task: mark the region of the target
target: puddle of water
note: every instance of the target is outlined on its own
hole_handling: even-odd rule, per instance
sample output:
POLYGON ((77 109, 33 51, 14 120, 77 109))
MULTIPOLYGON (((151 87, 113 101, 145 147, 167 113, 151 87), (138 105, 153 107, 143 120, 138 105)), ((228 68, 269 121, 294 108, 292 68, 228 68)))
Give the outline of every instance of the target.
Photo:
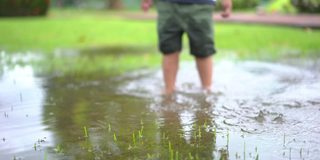
MULTIPOLYGON (((196 113, 201 113, 211 117, 208 121, 214 122, 214 126, 225 136, 229 130, 230 134, 230 144, 228 150, 229 155, 233 156, 237 154, 243 158, 243 144, 246 143, 251 153, 251 158, 254 158, 255 148, 258 147, 260 159, 287 159, 291 157, 293 159, 305 158, 310 159, 316 159, 319 154, 319 129, 320 120, 317 118, 320 114, 320 96, 318 92, 320 88, 319 70, 307 70, 281 64, 266 63, 260 62, 240 62, 236 63, 228 61, 221 61, 216 65, 214 86, 212 87, 213 93, 209 95, 201 96, 200 86, 196 70, 193 64, 187 63, 182 65, 179 73, 177 86, 178 92, 175 96, 174 103, 170 105, 163 103, 163 99, 159 98, 157 94, 161 88, 161 71, 156 72, 149 76, 133 75, 142 78, 138 78, 134 81, 128 81, 126 85, 120 89, 121 93, 129 93, 141 97, 153 99, 153 101, 150 105, 150 109, 156 112, 162 117, 162 112, 172 111, 178 113, 174 116, 183 118, 183 114, 194 118, 196 113)), ((216 146, 222 148, 226 143, 226 138, 222 138, 218 136, 216 146)), ((233 159, 236 157, 229 157, 233 159)))
POLYGON ((166 98, 159 95, 162 82, 161 71, 147 70, 141 70, 116 77, 111 77, 100 75, 77 76, 73 75, 59 75, 47 77, 41 77, 35 76, 34 70, 28 65, 7 68, 5 63, 0 61, 2 65, 0 83, 0 151, 1 159, 13 159, 14 157, 24 159, 177 159, 218 159, 223 156, 229 159, 261 159, 317 159, 320 154, 320 118, 320 96, 318 92, 320 88, 320 81, 319 71, 299 68, 286 65, 260 62, 241 62, 221 61, 216 64, 213 93, 209 94, 201 93, 198 76, 193 63, 186 62, 181 65, 177 83, 178 92, 174 97, 166 98))
POLYGON ((22 67, 17 66, 12 69, 8 70, 4 67, 4 74, 2 74, 0 82, 0 110, 1 114, 0 123, 1 127, 0 130, 1 140, 0 151, 2 159, 11 159, 18 153, 24 153, 24 157, 29 157, 28 160, 39 156, 33 152, 25 152, 32 150, 42 150, 46 147, 53 144, 45 139, 51 138, 51 134, 43 124, 44 121, 42 117, 43 111, 43 105, 45 98, 45 93, 41 86, 42 80, 38 78, 34 77, 33 69, 30 66, 22 67))

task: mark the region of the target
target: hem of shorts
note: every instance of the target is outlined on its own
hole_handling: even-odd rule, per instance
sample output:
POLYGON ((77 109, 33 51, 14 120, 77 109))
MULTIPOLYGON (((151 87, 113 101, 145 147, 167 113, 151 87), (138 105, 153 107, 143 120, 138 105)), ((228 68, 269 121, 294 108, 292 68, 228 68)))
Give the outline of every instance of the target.
POLYGON ((209 54, 204 55, 198 54, 190 54, 193 56, 197 58, 206 58, 214 55, 218 52, 215 51, 213 52, 212 52, 209 54))
POLYGON ((177 52, 180 53, 182 51, 180 50, 173 50, 168 52, 166 51, 167 52, 161 51, 160 51, 163 55, 167 55, 177 53, 177 52))

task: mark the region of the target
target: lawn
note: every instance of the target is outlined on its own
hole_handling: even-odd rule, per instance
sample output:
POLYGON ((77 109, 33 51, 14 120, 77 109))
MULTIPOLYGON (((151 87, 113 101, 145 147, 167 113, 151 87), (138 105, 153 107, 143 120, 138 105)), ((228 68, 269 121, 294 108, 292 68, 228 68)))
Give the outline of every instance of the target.
MULTIPOLYGON (((95 60, 99 69, 103 68, 110 70, 123 66, 123 71, 134 68, 147 67, 155 65, 159 65, 160 57, 156 50, 157 45, 156 24, 155 20, 146 20, 126 19, 116 12, 79 10, 59 10, 53 9, 47 17, 19 18, 0 18, 0 50, 4 50, 10 54, 18 52, 35 51, 50 57, 58 49, 75 50, 79 50, 87 55, 101 54, 108 55, 103 58, 87 58, 79 57, 79 63, 73 67, 80 71, 89 63, 95 60), (104 64, 105 60, 114 62, 112 63, 104 64)), ((225 24, 217 23, 215 26, 215 38, 218 58, 225 57, 236 57, 242 59, 257 59, 268 60, 280 59, 286 57, 295 57, 293 58, 316 56, 320 56, 320 31, 302 28, 296 28, 272 26, 237 24, 225 24)), ((58 59, 51 61, 53 68, 67 63, 69 64, 75 59, 58 59)), ((188 54, 184 54, 184 59, 192 59, 188 54)), ((98 70, 95 65, 89 70, 98 70)), ((185 41, 185 49, 188 41, 185 41)), ((188 52, 186 48, 183 52, 188 52)))

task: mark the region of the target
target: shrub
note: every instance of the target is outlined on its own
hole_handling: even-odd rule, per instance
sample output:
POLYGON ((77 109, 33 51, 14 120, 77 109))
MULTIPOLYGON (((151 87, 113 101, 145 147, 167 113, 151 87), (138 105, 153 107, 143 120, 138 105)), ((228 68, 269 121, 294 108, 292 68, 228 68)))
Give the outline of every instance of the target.
POLYGON ((50 0, 0 0, 0 16, 31 16, 46 15, 47 12, 49 7, 50 0))
POLYGON ((292 4, 297 8, 299 12, 308 13, 320 13, 320 0, 291 0, 292 4))
POLYGON ((272 2, 267 5, 266 10, 267 11, 273 13, 294 13, 296 12, 296 8, 291 4, 291 0, 273 0, 272 2))
MULTIPOLYGON (((233 9, 236 10, 247 9, 251 9, 249 8, 255 9, 255 7, 257 7, 260 2, 260 0, 232 0, 233 4, 233 9)), ((216 1, 217 3, 215 8, 220 9, 222 8, 221 4, 221 0, 218 0, 216 1)))

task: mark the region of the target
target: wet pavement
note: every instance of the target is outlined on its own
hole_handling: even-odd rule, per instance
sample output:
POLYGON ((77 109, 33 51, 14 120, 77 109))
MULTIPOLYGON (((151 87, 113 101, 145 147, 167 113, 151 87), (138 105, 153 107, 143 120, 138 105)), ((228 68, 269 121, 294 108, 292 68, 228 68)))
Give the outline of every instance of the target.
POLYGON ((282 62, 239 61, 221 60, 216 63, 212 93, 203 93, 200 89, 199 79, 193 62, 182 62, 177 81, 177 93, 171 97, 165 97, 161 96, 162 81, 160 69, 144 69, 112 77, 101 74, 74 75, 62 74, 47 76, 40 74, 29 65, 6 65, 2 54, 0 73, 0 151, 1 159, 176 159, 218 159, 222 157, 229 159, 282 159, 306 159, 317 160, 320 154, 320 94, 320 80, 319 61, 313 60, 282 62))

